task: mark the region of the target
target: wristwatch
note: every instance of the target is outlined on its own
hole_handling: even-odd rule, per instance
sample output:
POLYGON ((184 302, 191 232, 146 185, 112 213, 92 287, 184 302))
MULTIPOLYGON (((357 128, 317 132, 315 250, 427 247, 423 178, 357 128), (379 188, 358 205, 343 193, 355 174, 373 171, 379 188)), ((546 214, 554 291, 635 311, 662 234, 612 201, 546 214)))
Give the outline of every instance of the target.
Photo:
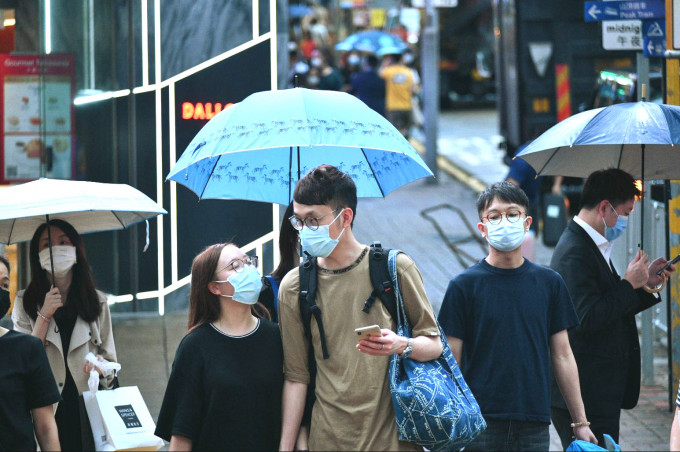
POLYGON ((407 338, 407 345, 403 351, 400 355, 400 357, 404 359, 409 357, 411 354, 413 350, 413 339, 411 338, 407 338))

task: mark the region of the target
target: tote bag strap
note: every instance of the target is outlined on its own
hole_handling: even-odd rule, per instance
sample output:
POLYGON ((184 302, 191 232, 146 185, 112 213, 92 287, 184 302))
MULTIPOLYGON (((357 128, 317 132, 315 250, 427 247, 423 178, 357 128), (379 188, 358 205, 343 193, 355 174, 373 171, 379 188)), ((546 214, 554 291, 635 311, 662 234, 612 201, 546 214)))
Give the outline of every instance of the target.
POLYGON ((409 324, 404 305, 403 297, 401 293, 398 279, 397 264, 397 256, 403 252, 395 249, 389 251, 388 262, 388 266, 391 278, 393 283, 397 307, 397 321, 398 329, 397 334, 411 338, 411 328, 409 324))

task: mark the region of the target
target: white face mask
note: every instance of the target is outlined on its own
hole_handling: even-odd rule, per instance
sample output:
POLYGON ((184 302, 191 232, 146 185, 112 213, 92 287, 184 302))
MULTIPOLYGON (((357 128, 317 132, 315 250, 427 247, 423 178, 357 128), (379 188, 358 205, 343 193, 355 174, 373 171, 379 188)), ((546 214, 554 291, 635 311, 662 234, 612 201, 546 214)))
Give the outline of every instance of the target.
POLYGON ((487 228, 487 241, 495 250, 506 252, 512 251, 518 248, 522 245, 525 235, 525 224, 526 218, 522 219, 514 223, 509 222, 504 216, 500 223, 495 225, 490 223, 485 223, 487 228))
MULTIPOLYGON (((52 253, 54 265, 54 277, 62 277, 66 275, 77 262, 75 246, 65 245, 63 246, 52 246, 52 253)), ((50 252, 49 247, 40 251, 39 256, 40 263, 42 268, 49 273, 52 273, 50 263, 50 252)))

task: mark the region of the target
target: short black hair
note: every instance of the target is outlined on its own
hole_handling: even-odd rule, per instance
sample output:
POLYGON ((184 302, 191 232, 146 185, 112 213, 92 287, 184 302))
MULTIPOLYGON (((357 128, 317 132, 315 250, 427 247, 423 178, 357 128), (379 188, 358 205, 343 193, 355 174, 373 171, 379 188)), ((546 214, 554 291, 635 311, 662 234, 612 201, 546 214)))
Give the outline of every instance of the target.
POLYGON ((622 170, 615 168, 596 171, 590 174, 585 183, 582 191, 581 202, 581 207, 587 209, 591 209, 597 206, 601 201, 606 200, 616 207, 640 196, 640 191, 633 177, 628 173, 622 170))
POLYGON ((518 205, 524 207, 526 214, 528 212, 529 206, 529 200, 525 192, 517 186, 507 181, 495 183, 486 188, 479 196, 477 200, 476 205, 480 219, 485 209, 492 203, 494 199, 498 199, 504 202, 517 204, 518 205))
POLYGON ((377 68, 379 63, 377 58, 375 55, 369 54, 366 58, 366 62, 367 66, 373 69, 377 68))
POLYGON ((9 260, 4 256, 2 255, 0 255, 0 263, 4 264, 6 267, 9 274, 11 269, 9 260))
POLYGON ((349 207, 356 218, 357 194, 357 190, 354 181, 345 173, 333 166, 329 165, 320 165, 312 170, 299 180, 294 191, 294 201, 300 204, 307 205, 327 205, 331 207, 335 210, 340 208, 349 207))

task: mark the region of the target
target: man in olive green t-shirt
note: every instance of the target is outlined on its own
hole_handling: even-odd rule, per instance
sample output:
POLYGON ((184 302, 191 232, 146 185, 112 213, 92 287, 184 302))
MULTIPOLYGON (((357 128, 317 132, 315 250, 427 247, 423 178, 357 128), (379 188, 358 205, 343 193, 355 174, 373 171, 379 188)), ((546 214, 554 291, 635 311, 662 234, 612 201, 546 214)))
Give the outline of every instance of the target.
MULTIPOLYGON (((315 393, 317 402, 313 405, 309 450, 423 450, 418 446, 398 440, 394 411, 389 390, 388 368, 391 354, 397 354, 420 361, 433 360, 441 354, 442 346, 432 308, 426 296, 421 276, 413 261, 404 254, 397 256, 397 271, 408 319, 413 328, 413 340, 395 334, 396 324, 382 303, 375 303, 368 314, 361 310, 372 289, 369 273, 368 247, 356 241, 351 228, 357 205, 356 187, 350 177, 333 166, 323 165, 313 170, 298 182, 294 195, 294 215, 289 219, 299 232, 303 251, 318 258, 316 305, 321 309, 329 359, 323 359, 318 327, 315 321, 311 322, 312 344, 317 368, 315 393), (354 329, 373 324, 380 325, 382 336, 372 336, 357 343, 354 329)), ((294 268, 282 281, 279 296, 279 312, 284 351, 283 425, 280 450, 293 450, 303 414, 307 389, 310 379, 308 351, 309 344, 302 321, 299 303, 299 270, 294 268)))

